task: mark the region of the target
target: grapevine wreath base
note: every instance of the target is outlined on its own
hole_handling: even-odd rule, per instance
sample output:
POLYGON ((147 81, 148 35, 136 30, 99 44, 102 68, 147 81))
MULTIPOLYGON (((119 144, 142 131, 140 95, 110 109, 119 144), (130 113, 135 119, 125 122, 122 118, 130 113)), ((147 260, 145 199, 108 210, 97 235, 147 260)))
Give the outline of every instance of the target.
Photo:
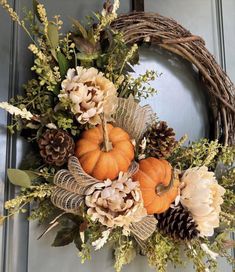
POLYGON ((5 202, 5 213, 1 218, 2 222, 25 210, 26 204, 31 204, 29 220, 36 220, 46 228, 40 238, 59 227, 52 246, 59 247, 74 243, 82 262, 91 258, 90 251, 93 246, 97 251, 108 243, 114 248, 115 271, 121 271, 123 265, 130 263, 138 253, 146 257, 150 266, 154 267, 157 271, 166 271, 169 261, 174 265, 184 265, 183 260, 185 256, 193 262, 196 271, 216 271, 218 256, 225 257, 230 263, 234 262, 228 250, 235 245, 229 237, 234 228, 234 212, 235 204, 234 185, 235 173, 234 162, 235 154, 234 141, 235 137, 234 124, 234 85, 206 49, 202 39, 192 35, 174 21, 156 14, 134 13, 117 17, 118 1, 106 1, 102 11, 89 18, 86 27, 73 18, 73 27, 70 33, 60 33, 63 22, 57 14, 50 20, 43 5, 34 0, 34 10, 25 11, 25 16, 22 20, 5 0, 0 0, 1 5, 15 22, 25 30, 32 40, 29 49, 34 55, 33 78, 24 85, 23 93, 7 102, 1 102, 0 107, 12 115, 12 120, 8 127, 11 133, 19 132, 32 145, 32 152, 27 155, 22 165, 22 169, 8 169, 9 182, 21 187, 19 195, 5 202), (176 142, 174 130, 164 121, 159 120, 149 105, 143 105, 144 99, 156 93, 149 82, 157 78, 157 72, 148 70, 145 74, 135 77, 133 73, 134 66, 138 61, 138 44, 146 43, 158 45, 189 60, 199 71, 202 81, 207 88, 211 107, 214 140, 202 139, 197 142, 186 144, 186 136, 176 142))
POLYGON ((228 76, 218 64, 211 53, 206 49, 204 40, 200 37, 192 34, 174 20, 155 13, 136 12, 129 14, 125 14, 118 17, 113 24, 114 28, 123 32, 124 38, 128 44, 139 43, 149 43, 152 45, 157 45, 186 59, 196 67, 201 76, 201 79, 207 90, 210 102, 209 106, 211 110, 211 121, 213 130, 211 135, 215 139, 220 139, 225 145, 228 144, 234 145, 235 141, 235 134, 234 130, 235 124, 235 90, 234 85, 228 76))

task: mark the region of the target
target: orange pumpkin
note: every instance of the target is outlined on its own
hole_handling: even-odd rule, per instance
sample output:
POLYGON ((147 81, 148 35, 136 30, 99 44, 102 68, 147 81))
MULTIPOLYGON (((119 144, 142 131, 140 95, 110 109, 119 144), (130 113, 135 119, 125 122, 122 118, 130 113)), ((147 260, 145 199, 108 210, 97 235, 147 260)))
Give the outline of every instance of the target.
POLYGON ((153 158, 154 157, 150 157, 139 162, 139 170, 134 176, 134 180, 138 180, 140 184, 140 188, 142 193, 144 204, 148 214, 161 213, 167 210, 175 199, 178 194, 179 179, 173 179, 172 174, 172 168, 170 164, 166 160, 153 158))
POLYGON ((125 172, 127 171, 131 163, 134 158, 134 148, 129 136, 124 130, 118 127, 114 127, 110 124, 107 124, 107 134, 108 134, 110 150, 105 152, 104 145, 103 134, 103 130, 101 125, 87 130, 83 133, 81 139, 77 141, 75 150, 75 154, 79 160, 85 172, 94 177, 100 180, 110 179, 113 180, 117 177, 120 171, 125 172))

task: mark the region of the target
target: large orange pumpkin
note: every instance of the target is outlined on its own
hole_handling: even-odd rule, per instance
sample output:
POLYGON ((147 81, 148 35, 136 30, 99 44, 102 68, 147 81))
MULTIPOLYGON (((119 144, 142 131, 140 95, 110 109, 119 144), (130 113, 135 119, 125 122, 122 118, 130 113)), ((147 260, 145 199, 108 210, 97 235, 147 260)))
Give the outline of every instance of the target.
POLYGON ((138 180, 140 184, 140 188, 142 193, 144 204, 148 214, 161 213, 167 210, 175 199, 178 193, 179 180, 172 177, 172 168, 170 164, 166 160, 153 158, 154 157, 150 157, 139 162, 139 170, 134 176, 134 180, 138 180))
POLYGON ((131 163, 134 158, 134 148, 129 136, 124 130, 118 127, 114 127, 110 124, 107 124, 107 132, 109 140, 110 150, 106 152, 104 148, 103 130, 101 125, 87 130, 83 133, 81 139, 77 141, 75 150, 75 154, 78 158, 85 172, 98 179, 101 180, 109 179, 114 180, 118 175, 120 171, 125 172, 127 171, 131 163))

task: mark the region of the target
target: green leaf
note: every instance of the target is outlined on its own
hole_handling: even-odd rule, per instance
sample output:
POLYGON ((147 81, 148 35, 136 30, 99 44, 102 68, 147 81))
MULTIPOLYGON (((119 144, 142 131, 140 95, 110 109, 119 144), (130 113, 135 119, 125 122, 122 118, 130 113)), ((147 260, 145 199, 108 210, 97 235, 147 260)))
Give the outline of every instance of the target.
POLYGON ((77 225, 78 228, 84 221, 84 218, 82 216, 73 214, 67 214, 66 217, 75 224, 77 225))
POLYGON ((57 53, 57 57, 60 70, 61 78, 64 78, 69 68, 69 62, 64 55, 64 54, 59 51, 57 53))
POLYGON ((124 68, 123 71, 126 72, 132 73, 136 71, 127 63, 124 68))
POLYGON ((74 243, 77 249, 80 251, 82 250, 82 245, 83 243, 81 238, 80 231, 77 231, 74 236, 74 243))
POLYGON ((19 168, 23 170, 27 169, 38 168, 41 164, 41 158, 39 154, 32 151, 26 151, 24 155, 24 157, 21 163, 19 168))
POLYGON ((24 171, 17 169, 8 169, 7 172, 8 177, 10 181, 12 184, 27 188, 28 187, 30 187, 31 183, 31 179, 29 175, 24 171))
POLYGON ((95 53, 96 54, 89 54, 81 53, 77 53, 77 58, 82 61, 91 61, 96 59, 100 56, 99 55, 95 53))
POLYGON ((48 36, 49 42, 52 48, 55 49, 59 46, 59 35, 58 28, 53 22, 49 22, 47 30, 47 34, 48 36))
POLYGON ((56 51, 53 47, 51 50, 51 53, 55 60, 58 62, 57 53, 56 55, 56 51))
POLYGON ((96 45, 96 41, 94 37, 94 32, 93 28, 90 28, 88 32, 88 40, 94 45, 96 45))
POLYGON ((67 245, 73 242, 74 238, 74 229, 72 228, 64 228, 60 230, 59 230, 56 235, 55 239, 52 245, 54 247, 58 247, 67 245))
POLYGON ((40 176, 36 173, 32 171, 28 170, 24 170, 24 171, 29 177, 31 181, 33 181, 39 177, 40 176))
POLYGON ((113 37, 111 33, 109 32, 107 32, 105 36, 101 41, 100 45, 102 50, 100 51, 104 52, 108 52, 107 53, 112 51, 114 47, 115 46, 113 37))
POLYGON ((139 54, 138 49, 134 54, 130 60, 130 64, 133 65, 135 65, 139 63, 139 54))
POLYGON ((87 33, 86 29, 83 27, 79 21, 72 18, 72 21, 74 25, 79 31, 82 35, 83 37, 83 38, 87 39, 88 36, 87 33))
MULTIPOLYGON (((57 95, 60 93, 60 85, 58 84, 54 86, 53 93, 57 95)), ((62 75, 60 71, 61 77, 62 75)), ((63 77, 65 76, 64 74, 63 77)), ((66 75, 66 72, 65 73, 66 75)))
POLYGON ((38 12, 38 8, 37 7, 39 3, 37 0, 33 0, 33 9, 34 13, 39 21, 42 23, 42 21, 38 12))
POLYGON ((90 54, 96 52, 98 48, 96 45, 94 45, 88 40, 82 37, 74 37, 73 40, 75 43, 76 47, 81 53, 85 53, 90 54))

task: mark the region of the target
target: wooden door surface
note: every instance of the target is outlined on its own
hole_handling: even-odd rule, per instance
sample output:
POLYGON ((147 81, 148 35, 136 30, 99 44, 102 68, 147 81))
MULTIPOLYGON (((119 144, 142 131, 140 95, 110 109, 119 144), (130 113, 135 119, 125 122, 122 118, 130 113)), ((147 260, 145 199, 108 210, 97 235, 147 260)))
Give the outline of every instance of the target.
MULTIPOLYGON (((140 73, 148 68, 154 69, 163 74, 153 84, 159 91, 157 95, 147 101, 151 104, 161 119, 168 121, 170 125, 174 127, 178 138, 187 133, 192 141, 208 135, 208 119, 207 102, 196 74, 189 63, 155 48, 141 48, 140 66, 136 66, 136 73, 140 73)), ((113 271, 112 251, 107 248, 93 254, 92 260, 81 265, 74 245, 63 248, 55 248, 49 247, 53 240, 53 234, 49 233, 46 237, 38 241, 37 238, 43 230, 36 222, 28 223, 26 219, 29 214, 25 214, 8 221, 5 226, 0 228, 0 263, 2 272, 40 272, 113 271)), ((207 46, 227 72, 235 82, 235 54, 234 47, 235 37, 234 33, 235 25, 235 0, 145 0, 145 11, 156 12, 174 18, 193 33, 202 36, 206 42, 207 46)), ((4 11, 0 8, 0 101, 4 101, 20 92, 22 84, 31 76, 30 69, 32 62, 32 56, 27 49, 28 39, 21 29, 10 21, 4 11)), ((0 194, 1 212, 3 212, 3 202, 17 194, 17 190, 6 181, 6 168, 19 166, 22 158, 27 151, 27 146, 24 141, 7 133, 5 126, 9 121, 7 115, 1 110, 0 115, 0 194)), ((40 2, 45 4, 50 15, 61 14, 64 24, 64 29, 68 30, 71 23, 69 17, 83 19, 93 11, 99 11, 102 6, 102 0, 45 0, 40 2)), ((154 271, 147 267, 146 258, 139 256, 132 264, 124 268, 124 271, 154 271)), ((31 6, 31 0, 8 0, 19 14, 24 6, 31 6)), ((131 11, 131 1, 121 0, 120 13, 131 11)), ((194 271, 185 259, 186 267, 177 269, 169 266, 169 271, 194 271)), ((231 267, 220 260, 219 271, 232 272, 231 267)))

